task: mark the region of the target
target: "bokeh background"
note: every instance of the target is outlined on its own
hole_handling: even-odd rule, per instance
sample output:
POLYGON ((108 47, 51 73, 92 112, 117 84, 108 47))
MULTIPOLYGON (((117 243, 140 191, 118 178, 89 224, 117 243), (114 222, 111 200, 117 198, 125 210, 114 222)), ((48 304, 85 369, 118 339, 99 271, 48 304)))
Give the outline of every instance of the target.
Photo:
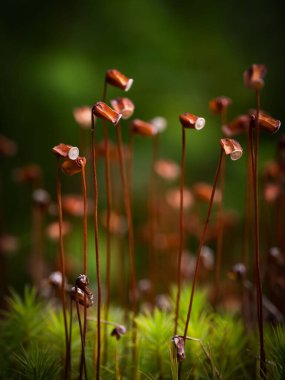
MULTIPOLYGON (((18 143, 18 154, 11 159, 1 158, 2 192, 2 209, 5 216, 4 231, 20 236, 21 247, 17 255, 7 258, 7 282, 19 290, 28 279, 26 258, 30 249, 31 225, 31 187, 24 185, 18 185, 11 179, 13 168, 30 163, 39 164, 43 170, 45 187, 55 200, 56 182, 56 167, 51 148, 60 142, 78 145, 80 133, 71 113, 76 106, 90 105, 101 99, 105 71, 110 68, 116 68, 135 80, 132 88, 128 95, 136 105, 135 116, 147 120, 159 114, 168 120, 168 128, 161 140, 161 156, 179 161, 181 150, 181 131, 178 119, 179 114, 187 111, 206 117, 207 125, 200 133, 187 133, 187 151, 186 182, 190 185, 196 181, 212 181, 217 161, 219 149, 218 140, 221 134, 218 117, 211 115, 208 106, 209 99, 221 95, 229 96, 234 101, 229 113, 230 119, 254 106, 254 93, 244 88, 242 74, 252 63, 265 63, 269 69, 261 99, 262 108, 281 120, 284 119, 283 91, 284 79, 284 1, 186 1, 162 0, 54 1, 43 2, 20 0, 3 2, 1 9, 1 71, 1 133, 18 143)), ((136 208, 141 211, 150 170, 151 142, 140 139, 135 141, 134 182, 136 208)), ((245 173, 245 158, 238 163, 229 164, 226 183, 225 204, 243 213, 245 173)), ((278 137, 263 134, 261 138, 261 165, 275 155, 275 148, 278 137)), ((73 234, 73 248, 79 264, 82 247, 80 222, 73 234)), ((80 182, 78 178, 64 179, 63 187, 65 192, 80 192, 80 182)), ((99 168, 100 210, 105 207, 103 168, 99 168)), ((58 254, 56 245, 46 244, 46 255, 51 259, 58 254)), ((110 89, 109 97, 123 96, 119 89, 110 89)), ((94 265, 92 240, 90 246, 91 265, 94 265)), ((128 122, 123 125, 125 139, 128 122)), ((102 251, 104 251, 104 236, 102 236, 102 251)), ((114 131, 110 130, 111 138, 115 138, 114 131)), ((245 141, 242 136, 240 142, 244 145, 245 141)))

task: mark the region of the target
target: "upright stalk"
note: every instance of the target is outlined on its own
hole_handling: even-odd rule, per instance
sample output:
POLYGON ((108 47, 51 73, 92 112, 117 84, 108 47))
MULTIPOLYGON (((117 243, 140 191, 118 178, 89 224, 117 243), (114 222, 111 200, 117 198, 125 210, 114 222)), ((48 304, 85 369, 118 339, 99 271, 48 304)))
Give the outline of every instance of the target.
POLYGON ((247 167, 246 176, 246 208, 245 212, 246 212, 244 228, 243 240, 242 257, 242 261, 247 268, 248 265, 248 258, 249 246, 250 242, 249 240, 251 229, 251 201, 252 179, 253 175, 251 163, 250 142, 250 135, 248 132, 247 136, 246 155, 246 169, 247 167))
MULTIPOLYGON (((105 306, 104 315, 105 320, 108 320, 109 307, 110 301, 110 282, 111 260, 111 237, 110 224, 112 199, 111 178, 110 159, 109 152, 108 129, 105 119, 102 119, 103 131, 104 135, 105 155, 106 184, 107 200, 107 209, 106 232, 107 236, 106 237, 106 292, 105 306)), ((108 326, 104 325, 104 346, 103 363, 106 363, 107 359, 107 346, 108 342, 107 337, 107 327, 108 326)), ((107 84, 106 79, 104 83, 103 98, 103 102, 106 103, 107 91, 107 84)))
MULTIPOLYGON (((83 221, 83 233, 84 237, 83 242, 83 274, 86 275, 87 273, 87 194, 86 179, 85 166, 82 166, 82 172, 81 170, 82 178, 83 203, 84 216, 83 221)), ((86 339, 87 323, 87 313, 86 298, 86 294, 84 294, 84 312, 83 335, 83 340, 81 357, 80 372, 80 376, 82 376, 83 366, 84 368, 86 367, 85 358, 85 343, 86 339)))
POLYGON ((130 272, 130 278, 131 298, 133 314, 133 360, 135 366, 136 354, 136 335, 137 335, 135 319, 137 312, 136 287, 135 265, 134 252, 134 237, 132 215, 132 211, 129 193, 124 167, 124 156, 122 146, 122 141, 120 125, 117 123, 116 130, 117 136, 120 167, 122 182, 123 186, 124 200, 127 219, 128 224, 129 240, 129 250, 130 272))
POLYGON ((255 261, 256 283, 256 293, 257 311, 259 332, 260 348, 260 377, 265 380, 266 376, 266 362, 264 346, 263 321, 262 289, 260 268, 259 245, 260 240, 259 235, 259 213, 258 190, 258 164, 259 142, 259 135, 260 131, 259 124, 260 100, 260 94, 258 90, 256 92, 256 114, 255 127, 256 131, 255 140, 255 146, 253 146, 253 135, 252 126, 250 129, 250 137, 251 153, 252 161, 253 179, 254 213, 255 244, 255 261))
MULTIPOLYGON (((221 271, 222 251, 223 243, 224 227, 223 222, 218 220, 219 222, 218 232, 217 245, 216 265, 215 270, 215 307, 219 299, 219 298, 221 271)), ((220 188, 221 198, 218 205, 218 216, 221 217, 223 208, 224 183, 225 173, 225 160, 223 160, 221 165, 220 176, 220 188)))
POLYGON ((176 299, 175 316, 174 331, 174 335, 177 335, 178 322, 179 316, 179 309, 181 293, 181 265, 182 255, 184 243, 184 217, 183 202, 184 190, 183 192, 184 187, 185 167, 185 148, 186 142, 185 129, 186 128, 182 127, 182 147, 181 166, 180 189, 180 203, 179 226, 179 230, 180 238, 178 258, 177 265, 177 294, 176 299))
POLYGON ((95 127, 93 110, 92 109, 91 120, 91 142, 92 148, 91 146, 92 162, 92 175, 94 194, 94 231, 95 247, 96 265, 97 287, 97 322, 97 347, 96 370, 96 379, 100 380, 100 361, 101 345, 100 347, 101 339, 101 330, 100 326, 101 312, 101 291, 100 268, 99 246, 98 241, 98 190, 96 169, 95 152, 95 127))
POLYGON ((62 213, 61 185, 61 179, 60 175, 61 165, 60 159, 61 158, 57 157, 57 199, 58 209, 59 231, 60 265, 61 274, 62 274, 61 290, 62 306, 64 322, 65 336, 65 352, 66 350, 65 364, 64 379, 68 379, 69 375, 69 350, 68 345, 69 341, 68 334, 67 320, 66 311, 65 285, 65 265, 64 250, 63 241, 62 226, 63 222, 62 213))
POLYGON ((79 307, 78 296, 78 290, 77 286, 75 286, 75 290, 76 306, 77 314, 79 325, 80 335, 81 339, 82 357, 80 364, 80 374, 79 379, 82 380, 83 373, 83 369, 81 368, 84 368, 85 375, 85 379, 87 379, 86 360, 85 360, 84 333, 82 325, 79 307))
POLYGON ((129 141, 129 157, 127 167, 127 177, 129 188, 129 192, 131 196, 132 193, 132 175, 133 157, 133 148, 134 134, 131 130, 130 132, 129 141))
MULTIPOLYGON (((200 259, 201 253, 205 238, 210 218, 216 188, 219 177, 224 155, 223 149, 221 148, 219 161, 217 169, 215 176, 209 205, 206 220, 203 231, 201 236, 197 254, 196 258, 196 262, 193 280, 190 299, 187 316, 186 321, 183 338, 185 343, 191 315, 195 289, 200 259)), ((178 379, 181 380, 181 374, 182 362, 180 362, 178 372, 178 379)))
POLYGON ((148 255, 148 273, 150 273, 151 285, 152 283, 151 292, 151 302, 154 303, 155 293, 156 295, 156 282, 157 274, 156 276, 157 266, 157 262, 155 254, 154 246, 156 230, 157 223, 156 222, 157 209, 156 198, 156 191, 154 170, 154 166, 156 161, 158 157, 159 147, 159 134, 154 137, 153 143, 151 171, 149 185, 148 205, 149 209, 150 233, 150 239, 148 255))

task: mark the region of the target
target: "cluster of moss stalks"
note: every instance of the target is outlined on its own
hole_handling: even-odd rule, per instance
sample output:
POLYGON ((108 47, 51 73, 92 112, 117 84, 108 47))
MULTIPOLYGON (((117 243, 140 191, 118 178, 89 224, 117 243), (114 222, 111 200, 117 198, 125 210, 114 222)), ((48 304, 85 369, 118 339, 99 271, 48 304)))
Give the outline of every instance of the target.
MULTIPOLYGON (((65 338, 62 312, 59 301, 55 298, 48 301, 39 298, 33 288, 25 288, 23 299, 13 291, 8 299, 8 310, 2 312, 0 327, 0 348, 1 352, 0 367, 0 379, 60 379, 63 375, 65 352, 65 338)), ((256 332, 247 333, 239 315, 213 312, 207 301, 207 290, 198 290, 194 301, 192 317, 188 333, 194 339, 186 345, 186 360, 183 367, 183 375, 191 374, 191 379, 249 379, 258 378, 258 364, 256 332)), ((132 331, 128 327, 131 319, 123 309, 111 307, 109 320, 127 326, 127 332, 119 340, 110 334, 115 326, 108 326, 108 361, 101 365, 101 379, 131 379, 135 364, 138 379, 177 379, 177 362, 173 350, 172 340, 175 297, 170 299, 170 308, 162 310, 155 308, 153 312, 140 312, 136 319, 138 330, 137 348, 138 352, 137 363, 131 363, 129 354, 132 343, 132 331)), ((285 327, 280 325, 266 327, 265 336, 268 352, 267 362, 269 379, 285 379, 285 327)), ((96 327, 96 309, 91 307, 90 311, 86 343, 86 357, 88 378, 94 378, 94 338, 96 327)), ((78 323, 74 320, 72 328, 72 349, 71 378, 78 379, 78 367, 80 362, 81 346, 78 323)), ((189 289, 184 288, 181 295, 179 327, 178 333, 182 333, 188 306, 189 289)))

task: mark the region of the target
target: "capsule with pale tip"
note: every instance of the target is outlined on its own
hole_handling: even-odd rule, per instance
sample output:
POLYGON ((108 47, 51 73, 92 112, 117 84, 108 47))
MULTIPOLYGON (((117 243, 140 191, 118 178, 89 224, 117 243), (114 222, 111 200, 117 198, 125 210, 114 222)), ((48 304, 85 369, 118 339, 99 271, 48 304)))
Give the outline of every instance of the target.
POLYGON ((210 100, 209 105, 209 107, 213 114, 220 114, 232 104, 232 100, 229 98, 224 96, 220 96, 210 100))
POLYGON ((181 123, 184 128, 189 128, 193 129, 200 130, 204 128, 206 122, 204 118, 196 116, 196 115, 186 112, 186 113, 179 115, 179 118, 181 123))
POLYGON ((116 69, 111 69, 106 72, 106 82, 109 84, 119 88, 127 92, 128 91, 129 91, 132 86, 133 82, 133 79, 128 78, 116 69))
POLYGON ((86 164, 86 158, 84 157, 79 157, 75 160, 70 160, 68 159, 64 160, 64 161, 61 166, 64 173, 65 174, 71 176, 75 174, 80 173, 85 166, 86 164))
POLYGON ((117 113, 121 114, 123 119, 127 119, 131 117, 133 115, 135 108, 135 106, 133 102, 128 98, 119 98, 119 97, 110 101, 111 104, 113 108, 117 113))
POLYGON ((146 122, 140 119, 135 119, 130 123, 131 131, 134 133, 143 136, 147 136, 151 137, 156 135, 157 134, 157 130, 154 125, 148 122, 146 122))
POLYGON ((81 106, 83 107, 78 107, 73 110, 73 115, 75 120, 82 128, 87 129, 91 128, 91 114, 92 110, 91 107, 87 106, 81 106))
MULTIPOLYGON (((260 112, 258 118, 259 126, 261 129, 274 134, 277 133, 280 128, 281 124, 281 121, 274 118, 264 112, 260 112)), ((256 115, 253 111, 251 114, 251 118, 255 120, 256 119, 256 115)))
POLYGON ((264 85, 264 78, 267 72, 267 67, 263 64, 253 64, 250 68, 245 71, 243 75, 244 81, 245 86, 254 90, 258 91, 262 89, 264 85))
POLYGON ((110 122, 115 125, 119 122, 122 116, 122 115, 114 110, 105 103, 103 102, 97 102, 93 108, 92 110, 94 115, 100 118, 110 122))
POLYGON ((58 145, 53 147, 52 150, 52 151, 60 157, 64 158, 68 158, 71 160, 75 160, 77 159, 79 155, 79 151, 78 147, 72 146, 61 143, 58 145))
POLYGON ((242 147, 241 146, 236 140, 227 138, 225 138, 220 140, 220 144, 223 150, 226 155, 230 155, 231 160, 235 161, 241 158, 243 151, 242 147))

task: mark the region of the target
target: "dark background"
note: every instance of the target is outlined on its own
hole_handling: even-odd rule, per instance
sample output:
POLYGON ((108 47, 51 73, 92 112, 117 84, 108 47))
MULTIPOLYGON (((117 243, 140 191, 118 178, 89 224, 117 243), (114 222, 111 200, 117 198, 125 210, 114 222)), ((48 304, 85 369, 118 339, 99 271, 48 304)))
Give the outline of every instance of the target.
MULTIPOLYGON (((135 80, 132 90, 127 94, 136 104, 135 116, 146 120, 158 115, 166 116, 169 127, 162 137, 162 155, 180 161, 181 138, 178 117, 180 113, 188 111, 205 117, 208 122, 202 132, 187 134, 187 185, 197 181, 212 181, 218 157, 220 130, 218 117, 211 115, 208 106, 209 99, 224 94, 234 100, 230 112, 230 119, 254 106, 254 94, 243 86, 242 72, 253 63, 265 63, 269 69, 261 99, 262 108, 282 121, 284 117, 283 97, 284 85, 284 1, 169 1, 155 0, 133 1, 129 0, 117 1, 9 1, 2 2, 1 10, 1 133, 17 142, 18 154, 15 158, 1 160, 5 222, 5 231, 18 234, 23 242, 19 253, 9 260, 9 282, 18 286, 26 279, 25 256, 29 250, 31 215, 31 188, 17 185, 11 179, 12 168, 34 162, 43 167, 45 186, 55 199, 55 160, 50 148, 61 142, 79 145, 79 128, 74 121, 71 111, 77 106, 94 103, 101 99, 105 71, 110 68, 116 68, 135 80)), ((225 203, 243 213, 245 172, 245 158, 238 163, 229 163, 227 177, 225 203)), ((138 140, 135 145, 135 188, 138 192, 136 202, 140 201, 140 194, 144 192, 149 172, 151 145, 148 141, 138 140)), ((261 138, 261 165, 275 155, 275 147, 278 136, 263 134, 261 138)), ((64 181, 65 191, 80 191, 80 180, 73 178, 64 181)), ((101 196, 100 208, 104 207, 104 179, 100 176, 101 196)), ((119 89, 110 89, 109 97, 124 96, 119 89)), ((49 255, 58 254, 54 247, 49 249, 49 255)), ((242 136, 240 140, 243 145, 245 141, 242 136)))

